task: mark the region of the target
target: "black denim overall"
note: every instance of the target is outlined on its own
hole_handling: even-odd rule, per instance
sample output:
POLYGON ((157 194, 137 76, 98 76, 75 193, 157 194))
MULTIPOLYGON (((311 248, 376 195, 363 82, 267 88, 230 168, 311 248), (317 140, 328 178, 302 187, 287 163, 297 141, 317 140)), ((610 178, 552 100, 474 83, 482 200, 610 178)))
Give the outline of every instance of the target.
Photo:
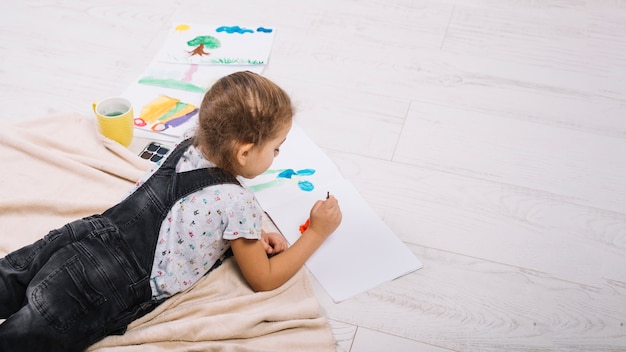
POLYGON ((0 259, 0 318, 8 319, 0 325, 0 351, 81 351, 107 335, 124 333, 129 323, 151 311, 159 303, 153 299, 149 281, 161 224, 167 214, 176 201, 204 187, 226 183, 240 184, 233 176, 217 168, 201 169, 180 173, 175 172, 177 162, 190 143, 188 139, 181 143, 150 178, 125 200, 103 213, 73 222, 51 232, 42 239, 0 259))

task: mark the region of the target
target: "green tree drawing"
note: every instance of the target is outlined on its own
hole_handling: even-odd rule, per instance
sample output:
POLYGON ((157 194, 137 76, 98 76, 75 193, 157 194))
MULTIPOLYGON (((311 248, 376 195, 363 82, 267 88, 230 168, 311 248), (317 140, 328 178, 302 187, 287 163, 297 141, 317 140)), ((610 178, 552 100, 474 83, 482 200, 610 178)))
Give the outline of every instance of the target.
POLYGON ((190 56, 199 55, 199 56, 210 55, 210 53, 204 51, 204 48, 213 49, 219 48, 221 45, 220 41, 216 38, 211 36, 198 36, 193 39, 187 42, 187 46, 195 46, 196 48, 189 52, 190 56))

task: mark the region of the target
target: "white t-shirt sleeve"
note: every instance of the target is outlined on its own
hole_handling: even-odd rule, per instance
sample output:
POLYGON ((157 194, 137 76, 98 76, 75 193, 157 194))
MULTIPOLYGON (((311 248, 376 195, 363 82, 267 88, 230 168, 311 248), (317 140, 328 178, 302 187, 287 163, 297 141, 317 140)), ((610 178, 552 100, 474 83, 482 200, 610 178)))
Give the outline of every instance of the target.
POLYGON ((262 221, 264 213, 253 194, 248 190, 237 185, 240 191, 229 193, 229 196, 235 196, 230 206, 222 216, 226 225, 221 238, 228 240, 233 240, 238 238, 255 239, 260 239, 261 235, 262 221))

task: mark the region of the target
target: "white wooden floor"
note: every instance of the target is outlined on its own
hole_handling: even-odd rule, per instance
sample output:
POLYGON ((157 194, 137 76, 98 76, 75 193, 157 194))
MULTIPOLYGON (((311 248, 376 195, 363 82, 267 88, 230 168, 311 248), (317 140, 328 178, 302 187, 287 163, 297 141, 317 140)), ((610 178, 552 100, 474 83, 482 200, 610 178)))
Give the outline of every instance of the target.
POLYGON ((29 0, 4 2, 0 6, 0 103, 3 119, 22 120, 57 112, 76 111, 89 116, 91 102, 100 97, 120 94, 143 71, 161 45, 172 21, 236 23, 260 23, 277 28, 270 64, 265 74, 290 91, 298 107, 297 120, 332 158, 382 218, 425 264, 425 268, 337 305, 318 287, 318 296, 332 324, 341 351, 626 351, 626 319, 626 2, 618 0, 323 0, 303 2, 283 0, 262 1, 164 0, 29 0))

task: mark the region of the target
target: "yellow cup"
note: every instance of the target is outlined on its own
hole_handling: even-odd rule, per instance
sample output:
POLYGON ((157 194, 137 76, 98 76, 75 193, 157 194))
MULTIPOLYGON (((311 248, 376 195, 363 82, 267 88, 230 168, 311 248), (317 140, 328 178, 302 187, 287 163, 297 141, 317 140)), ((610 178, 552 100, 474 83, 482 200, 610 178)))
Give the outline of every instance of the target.
POLYGON ((129 100, 119 97, 111 97, 98 102, 94 102, 92 106, 97 119, 98 131, 105 137, 116 141, 125 147, 129 146, 133 137, 133 127, 134 115, 132 105, 129 100))

